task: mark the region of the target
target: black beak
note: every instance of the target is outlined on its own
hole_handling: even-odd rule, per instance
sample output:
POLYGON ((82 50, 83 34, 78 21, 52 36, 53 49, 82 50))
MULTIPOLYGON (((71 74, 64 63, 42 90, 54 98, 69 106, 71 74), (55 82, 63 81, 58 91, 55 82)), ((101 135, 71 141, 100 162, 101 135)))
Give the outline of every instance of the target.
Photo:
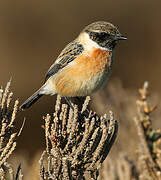
POLYGON ((115 38, 118 40, 127 40, 127 38, 125 36, 121 35, 120 35, 115 38))

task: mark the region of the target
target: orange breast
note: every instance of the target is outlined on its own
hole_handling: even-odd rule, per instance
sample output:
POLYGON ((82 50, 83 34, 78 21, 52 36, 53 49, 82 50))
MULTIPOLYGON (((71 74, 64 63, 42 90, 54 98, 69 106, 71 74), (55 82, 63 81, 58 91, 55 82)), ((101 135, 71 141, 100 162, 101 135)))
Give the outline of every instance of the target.
POLYGON ((103 69, 110 65, 111 61, 111 53, 107 51, 99 49, 95 49, 91 52, 90 52, 88 56, 87 56, 83 54, 76 59, 77 65, 83 67, 85 69, 84 73, 88 76, 94 73, 94 74, 101 71, 103 69))
MULTIPOLYGON (((95 49, 91 52, 85 52, 81 55, 79 56, 70 64, 57 74, 54 81, 55 87, 58 94, 65 96, 85 96, 92 91, 95 87, 93 79, 97 79, 97 76, 99 76, 111 66, 111 56, 112 56, 111 52, 99 49, 95 49)), ((98 79, 99 82, 100 77, 98 79)))

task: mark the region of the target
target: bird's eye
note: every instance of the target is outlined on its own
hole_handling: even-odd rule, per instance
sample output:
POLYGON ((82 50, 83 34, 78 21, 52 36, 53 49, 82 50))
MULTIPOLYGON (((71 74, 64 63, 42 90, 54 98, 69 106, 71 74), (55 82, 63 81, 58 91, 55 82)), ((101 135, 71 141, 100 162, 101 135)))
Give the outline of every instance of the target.
POLYGON ((105 32, 100 32, 102 33, 98 33, 98 37, 100 40, 104 40, 108 38, 109 36, 110 35, 105 32))
POLYGON ((96 32, 86 31, 89 35, 92 40, 101 42, 107 40, 109 37, 111 35, 106 32, 96 32))

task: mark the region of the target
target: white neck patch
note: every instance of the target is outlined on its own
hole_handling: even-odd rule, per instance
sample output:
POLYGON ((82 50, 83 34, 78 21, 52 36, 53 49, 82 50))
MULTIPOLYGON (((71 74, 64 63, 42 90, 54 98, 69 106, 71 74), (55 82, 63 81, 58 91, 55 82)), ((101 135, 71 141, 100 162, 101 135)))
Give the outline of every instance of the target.
POLYGON ((97 43, 95 41, 91 40, 88 33, 85 32, 81 34, 79 38, 80 42, 83 44, 84 48, 88 51, 92 50, 93 48, 97 48, 103 50, 110 50, 108 48, 102 47, 97 43))

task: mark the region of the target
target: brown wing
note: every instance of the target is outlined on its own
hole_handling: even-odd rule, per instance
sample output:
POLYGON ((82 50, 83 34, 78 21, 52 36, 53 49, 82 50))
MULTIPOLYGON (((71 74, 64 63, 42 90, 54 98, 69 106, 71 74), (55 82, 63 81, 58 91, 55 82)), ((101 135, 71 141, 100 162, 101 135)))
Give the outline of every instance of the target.
POLYGON ((56 73, 61 69, 68 65, 71 62, 79 55, 84 51, 82 50, 84 50, 82 45, 77 42, 73 41, 74 42, 69 43, 61 53, 58 57, 54 64, 50 67, 47 73, 45 78, 45 82, 52 76, 56 73))

